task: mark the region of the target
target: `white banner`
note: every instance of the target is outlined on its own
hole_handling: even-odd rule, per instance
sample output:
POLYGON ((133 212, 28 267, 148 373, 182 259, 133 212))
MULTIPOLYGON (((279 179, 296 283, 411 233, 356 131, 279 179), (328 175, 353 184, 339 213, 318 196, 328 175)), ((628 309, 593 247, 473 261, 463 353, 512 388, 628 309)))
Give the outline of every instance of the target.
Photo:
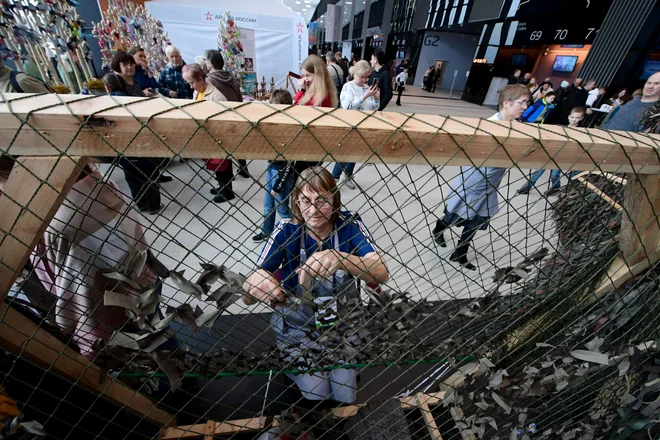
MULTIPOLYGON (((255 29, 259 28, 259 17, 257 14, 253 14, 240 12, 230 12, 237 26, 244 29, 255 29)), ((224 17, 225 11, 218 9, 200 9, 202 22, 207 24, 214 23, 217 25, 217 22, 224 17)))
POLYGON ((293 51, 293 59, 294 63, 297 67, 296 73, 300 73, 302 62, 308 57, 308 29, 304 21, 297 14, 293 14, 293 34, 294 38, 293 51))
POLYGON ((342 9, 341 5, 327 5, 326 21, 326 25, 325 42, 332 42, 341 41, 342 35, 341 23, 342 17, 342 9))

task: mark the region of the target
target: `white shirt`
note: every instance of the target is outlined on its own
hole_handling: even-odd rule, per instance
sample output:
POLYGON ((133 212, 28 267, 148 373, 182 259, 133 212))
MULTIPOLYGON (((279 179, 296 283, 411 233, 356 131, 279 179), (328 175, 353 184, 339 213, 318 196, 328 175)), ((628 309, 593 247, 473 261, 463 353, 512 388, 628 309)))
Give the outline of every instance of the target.
POLYGON ((408 74, 404 72, 400 72, 396 77, 395 82, 398 84, 404 83, 404 86, 408 78, 408 74))
POLYGON ((597 88, 595 88, 589 92, 588 99, 587 98, 586 105, 591 108, 598 98, 599 94, 598 95, 599 91, 597 88))

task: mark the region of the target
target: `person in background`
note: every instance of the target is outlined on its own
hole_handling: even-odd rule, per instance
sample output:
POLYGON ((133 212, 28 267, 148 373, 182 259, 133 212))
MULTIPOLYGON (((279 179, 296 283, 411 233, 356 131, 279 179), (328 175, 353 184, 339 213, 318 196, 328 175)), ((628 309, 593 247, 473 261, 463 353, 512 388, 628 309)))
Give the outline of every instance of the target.
POLYGON ((5 93, 47 93, 51 92, 45 84, 44 82, 37 78, 29 75, 25 73, 16 71, 7 66, 5 66, 2 57, 0 57, 0 92, 5 93))
POLYGON ((372 81, 377 81, 380 92, 380 104, 378 110, 380 111, 384 110, 393 97, 392 84, 392 79, 389 71, 385 67, 386 62, 385 59, 385 52, 378 50, 374 52, 371 58, 371 62, 372 72, 369 79, 369 84, 372 84, 372 81))
POLYGON ((555 107, 553 103, 555 99, 555 95, 554 92, 549 92, 544 97, 537 101, 525 111, 522 117, 522 122, 533 123, 537 123, 541 124, 545 122, 546 118, 552 113, 555 107))
POLYGON ((401 98, 402 94, 405 89, 405 87, 408 77, 408 69, 406 66, 402 71, 402 72, 398 74, 395 80, 397 87, 397 94, 398 92, 397 98, 396 105, 401 107, 401 98))
POLYGON ((660 98, 660 73, 653 73, 647 80, 642 90, 642 95, 640 99, 634 99, 621 108, 602 128, 606 130, 623 130, 627 131, 640 132, 644 130, 644 126, 641 122, 642 117, 648 109, 656 103, 660 98))
MULTIPOLYGON (((586 115, 586 109, 583 107, 575 107, 571 112, 568 117, 569 122, 568 127, 577 128, 584 119, 586 115)), ((562 170, 551 170, 551 188, 544 194, 547 197, 554 195, 561 189, 561 182, 562 170)), ((544 173, 546 169, 540 169, 533 172, 528 182, 516 192, 523 195, 528 194, 532 187, 534 187, 537 182, 544 173)), ((570 182, 573 175, 574 175, 578 172, 572 171, 567 174, 570 182)))
POLYGON ((182 69, 185 64, 181 57, 180 51, 174 45, 169 45, 166 49, 166 53, 169 63, 162 71, 159 80, 162 94, 171 98, 192 99, 193 95, 193 91, 188 84, 183 78, 182 73, 182 69))
POLYGON ((129 51, 129 55, 131 55, 135 62, 135 72, 134 77, 142 90, 145 96, 149 97, 160 91, 160 86, 154 76, 149 67, 146 55, 144 49, 138 46, 134 46, 129 51))
MULTIPOLYGON (((450 257, 450 261, 456 262, 468 270, 476 270, 476 267, 467 260, 467 253, 476 232, 487 228, 490 218, 499 211, 498 189, 507 170, 506 168, 481 167, 461 167, 460 175, 453 181, 449 197, 445 202, 444 217, 438 220, 432 232, 435 242, 442 247, 446 246, 444 231, 453 226, 462 226, 463 228, 459 242, 450 257)), ((519 120, 527 108, 531 100, 531 94, 525 85, 510 85, 501 89, 499 97, 499 112, 492 116, 490 120, 512 121, 519 120)))
POLYGON ((604 86, 599 88, 595 88, 589 91, 588 97, 585 105, 589 108, 600 108, 601 105, 604 104, 605 96, 607 90, 604 86))
POLYGON ((521 71, 520 69, 516 69, 513 73, 513 74, 509 76, 507 85, 511 85, 520 84, 520 79, 521 71))
POLYGON ((613 108, 610 112, 604 119, 601 125, 602 126, 608 123, 610 119, 616 115, 621 108, 623 106, 632 100, 632 95, 628 94, 628 89, 624 88, 611 98, 611 104, 613 108))
POLYGON ((552 120, 556 125, 568 125, 568 116, 574 107, 585 107, 589 96, 589 92, 595 88, 596 84, 595 80, 590 80, 585 83, 583 88, 583 78, 576 78, 573 84, 567 88, 566 94, 556 111, 558 117, 552 120))
MULTIPOLYGON (((224 102, 228 100, 222 92, 221 92, 208 81, 203 69, 198 64, 192 64, 183 66, 182 72, 183 78, 191 87, 194 91, 193 99, 197 101, 209 101, 224 102)), ((215 196, 213 200, 216 203, 224 203, 235 198, 232 185, 233 177, 232 163, 230 159, 206 159, 206 169, 214 172, 218 184, 218 188, 211 188, 211 194, 215 196)))
POLYGON ((402 74, 403 70, 409 68, 409 63, 407 59, 404 59, 397 68, 396 71, 396 75, 398 76, 401 72, 402 74))
MULTIPOLYGON (((225 62, 220 51, 212 49, 206 50, 204 55, 206 67, 208 71, 206 81, 210 83, 224 95, 227 101, 234 102, 243 102, 243 97, 241 92, 239 83, 232 73, 224 70, 225 62)), ((237 159, 239 170, 237 174, 245 178, 251 178, 248 168, 247 163, 245 159, 237 159)))
POLYGON ((525 85, 529 85, 532 79, 532 74, 528 72, 524 74, 523 78, 519 79, 519 83, 525 85))
MULTIPOLYGON (((344 85, 341 92, 341 106, 343 109, 354 110, 374 111, 378 109, 380 104, 380 93, 377 83, 370 86, 367 83, 371 74, 371 66, 365 61, 359 61, 353 68, 353 72, 354 80, 344 85)), ((345 177, 342 184, 351 189, 356 189, 353 177, 355 163, 335 163, 332 174, 335 180, 339 181, 343 170, 345 177)))
POLYGON ((108 95, 113 96, 127 96, 125 92, 125 82, 120 75, 114 72, 108 72, 103 78, 105 89, 108 95))
MULTIPOLYGON (((135 212, 125 200, 115 182, 98 171, 93 163, 82 170, 49 224, 31 256, 31 260, 37 276, 46 290, 56 298, 55 317, 57 325, 70 335, 84 356, 91 360, 95 357, 94 347, 98 338, 108 339, 115 330, 130 331, 140 331, 135 324, 129 322, 124 309, 102 305, 105 290, 117 291, 116 282, 102 275, 116 266, 128 264, 130 249, 145 250, 148 246, 135 212)), ((6 156, 0 160, 0 193, 12 169, 13 161, 6 156)), ((131 279, 144 285, 155 282, 154 276, 146 269, 140 273, 128 274, 131 279)), ((131 292, 125 291, 126 295, 136 298, 131 292)))
MULTIPOLYGON (((370 283, 384 284, 389 278, 389 269, 377 249, 370 234, 357 213, 342 211, 341 195, 331 174, 324 167, 314 167, 303 171, 292 194, 292 218, 281 221, 265 245, 257 261, 256 269, 243 284, 243 301, 247 306, 259 302, 270 304, 277 310, 271 316, 271 327, 278 343, 294 352, 293 357, 312 346, 326 345, 310 340, 309 333, 319 327, 318 317, 333 313, 338 319, 332 324, 343 330, 343 309, 336 306, 338 299, 360 299, 358 279, 370 283), (308 292, 313 297, 314 308, 303 302, 299 307, 288 307, 294 298, 300 298, 304 293, 304 286, 310 286, 308 292), (278 270, 281 277, 274 276, 278 270)), ((356 400, 357 377, 355 370, 337 369, 330 372, 318 372, 309 374, 289 375, 299 388, 305 399, 314 400, 332 399, 344 403, 352 403, 356 400)), ((346 362, 341 353, 333 354, 333 350, 329 350, 326 358, 335 363, 346 362)))
POLYGON ((298 86, 299 90, 296 94, 294 101, 294 105, 300 105, 324 107, 332 107, 336 108, 338 104, 338 97, 336 89, 328 73, 328 68, 323 62, 321 58, 315 55, 311 55, 302 62, 301 71, 302 77, 298 81, 298 86))
POLYGON ((435 72, 434 73, 435 68, 434 66, 430 66, 424 73, 422 89, 426 91, 430 91, 431 87, 431 83, 434 76, 435 72))
POLYGON ((543 98, 549 93, 554 91, 552 87, 552 82, 550 81, 545 81, 538 86, 533 94, 533 101, 535 102, 542 98, 543 98))
POLYGON ((431 89, 430 91, 434 93, 438 82, 441 78, 442 74, 442 69, 438 67, 436 67, 433 72, 433 76, 431 85, 431 89))
POLYGON ((341 53, 342 52, 336 52, 335 55, 335 60, 337 65, 342 69, 343 75, 343 82, 342 84, 347 82, 348 80, 348 67, 349 67, 346 59, 342 58, 341 53))
POLYGON ((124 51, 117 51, 113 57, 111 64, 112 70, 121 76, 126 85, 124 91, 127 96, 142 97, 146 96, 137 82, 134 77, 136 64, 134 58, 124 51))
POLYGON ((60 55, 61 62, 58 63, 58 75, 63 78, 66 77, 72 88, 71 93, 78 94, 82 91, 80 90, 77 78, 80 79, 81 83, 84 83, 85 79, 85 74, 79 62, 79 58, 76 52, 70 48, 70 49, 60 55))
POLYGON ((338 102, 339 100, 339 94, 342 88, 345 83, 343 77, 343 73, 341 67, 337 65, 333 51, 328 51, 326 55, 327 63, 327 68, 330 78, 333 83, 338 94, 338 102))
MULTIPOLYGON (((253 242, 261 242, 267 240, 274 232, 276 216, 276 212, 279 214, 282 220, 290 218, 291 214, 289 207, 289 198, 290 194, 293 189, 295 174, 291 163, 283 160, 276 160, 272 161, 268 161, 268 166, 266 170, 266 181, 264 188, 266 191, 264 199, 264 221, 260 232, 251 238, 253 242)), ((293 98, 288 90, 284 89, 277 89, 272 92, 269 103, 274 104, 293 105, 293 98)))

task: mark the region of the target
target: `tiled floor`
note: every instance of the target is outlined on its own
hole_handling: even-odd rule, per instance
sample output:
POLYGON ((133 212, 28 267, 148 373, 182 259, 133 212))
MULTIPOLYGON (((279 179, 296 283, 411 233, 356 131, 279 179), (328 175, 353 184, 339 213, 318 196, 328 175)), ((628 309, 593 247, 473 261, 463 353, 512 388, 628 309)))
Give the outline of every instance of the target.
MULTIPOLYGON (((357 165, 355 177, 359 190, 342 189, 342 200, 347 209, 359 212, 386 258, 391 272, 390 288, 409 292, 414 296, 432 299, 467 298, 483 295, 492 283, 491 278, 496 267, 512 265, 524 255, 542 246, 553 246, 553 223, 547 213, 547 202, 537 191, 528 196, 515 196, 516 189, 522 185, 523 173, 514 169, 505 177, 500 190, 501 211, 492 219, 491 228, 478 234, 474 243, 477 254, 478 271, 465 271, 447 260, 457 238, 454 233, 448 248, 437 247, 431 239, 431 231, 438 216, 442 216, 443 201, 451 181, 460 170, 456 167, 444 167, 434 170, 429 166, 357 165)), ((238 197, 229 203, 214 204, 210 192, 212 175, 203 169, 201 160, 170 165, 168 172, 175 177, 175 181, 162 185, 166 208, 158 217, 142 217, 147 228, 147 237, 154 250, 161 253, 161 260, 171 268, 186 269, 185 276, 193 278, 200 269, 199 263, 205 261, 226 265, 245 274, 253 268, 263 244, 253 243, 250 239, 258 230, 262 217, 264 172, 267 164, 263 161, 254 161, 248 166, 254 179, 236 178, 233 187, 238 197)), ((439 93, 426 95, 420 89, 409 87, 403 97, 401 108, 391 102, 386 111, 413 112, 454 116, 490 117, 494 111, 455 99, 441 98, 439 93)), ((194 308, 196 300, 167 285, 164 292, 167 303, 191 302, 194 308)), ((268 310, 260 306, 246 307, 236 303, 229 313, 249 313, 268 310)), ((121 170, 113 170, 112 177, 128 195, 128 189, 121 170)))

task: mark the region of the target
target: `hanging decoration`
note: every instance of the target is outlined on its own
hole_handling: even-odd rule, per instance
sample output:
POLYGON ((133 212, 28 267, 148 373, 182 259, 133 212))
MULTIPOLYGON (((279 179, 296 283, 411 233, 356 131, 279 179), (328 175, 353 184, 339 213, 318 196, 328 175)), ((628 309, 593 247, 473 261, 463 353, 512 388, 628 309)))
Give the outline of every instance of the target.
POLYGON ((93 34, 98 40, 103 60, 104 68, 108 69, 113 56, 114 52, 121 50, 128 52, 132 47, 137 46, 143 48, 146 54, 150 69, 157 77, 167 64, 167 58, 165 52, 166 47, 171 44, 161 22, 150 15, 142 5, 137 5, 131 2, 126 2, 116 5, 111 5, 104 14, 104 21, 94 24, 93 34))
POLYGON ((235 77, 239 78, 239 73, 245 70, 245 61, 244 50, 241 41, 241 33, 229 11, 227 11, 219 22, 217 43, 225 62, 225 69, 233 73, 235 77))
POLYGON ((37 76, 47 83, 63 91, 68 90, 81 91, 86 80, 93 77, 92 68, 88 65, 91 58, 91 51, 82 35, 81 28, 87 23, 79 17, 76 8, 80 2, 73 0, 43 0, 36 2, 20 0, 3 0, 0 12, 0 58, 13 61, 18 70, 37 76), (56 63, 60 68, 56 69, 56 63))

